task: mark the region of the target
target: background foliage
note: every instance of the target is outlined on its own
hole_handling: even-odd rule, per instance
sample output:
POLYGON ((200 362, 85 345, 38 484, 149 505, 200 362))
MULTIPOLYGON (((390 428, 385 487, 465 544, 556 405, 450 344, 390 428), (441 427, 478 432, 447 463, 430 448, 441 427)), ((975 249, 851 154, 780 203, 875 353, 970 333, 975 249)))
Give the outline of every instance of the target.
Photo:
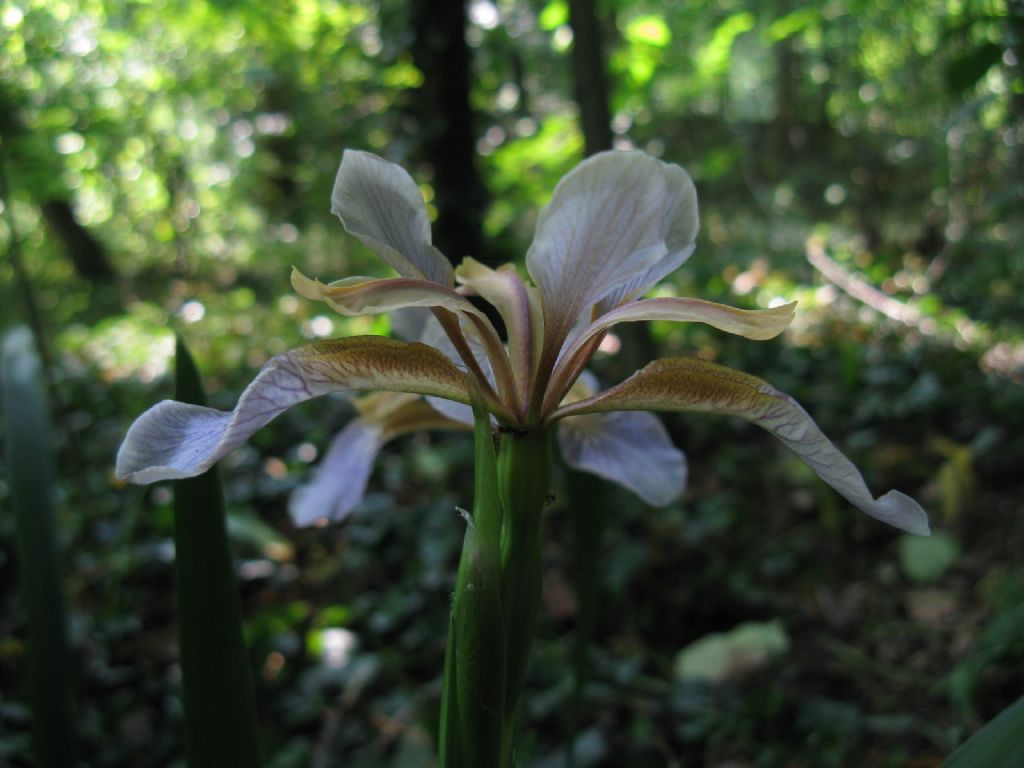
MULTIPOLYGON (((93 767, 183 765, 169 488, 119 488, 112 479, 113 455, 130 420, 169 392, 174 329, 189 339, 217 406, 229 407, 266 358, 310 338, 388 331, 386 318, 341 319, 290 294, 289 265, 326 279, 384 271, 329 215, 327 199, 343 147, 369 148, 411 169, 433 209, 441 248, 453 258, 522 259, 538 211, 561 174, 597 145, 636 146, 686 167, 698 182, 703 224, 696 256, 660 290, 751 307, 798 299, 798 320, 782 340, 751 345, 702 328, 658 326, 598 360, 598 375, 612 382, 651 352, 700 355, 758 374, 797 397, 865 472, 873 489, 901 487, 932 511, 934 538, 911 540, 856 514, 770 439, 746 424, 700 417, 665 419, 690 461, 690 486, 682 501, 657 511, 613 490, 594 657, 577 743, 578 765, 931 766, 1021 693, 1024 680, 1023 524, 1024 253, 1020 246, 1024 190, 1024 8, 1018 0, 831 0, 825 3, 512 0, 336 2, 13 0, 0 9, 0 138, 2 142, 0 328, 32 317, 48 355, 51 405, 58 425, 61 507, 82 753, 93 767), (448 59, 453 39, 429 25, 465 16, 465 56, 448 59), (465 116, 442 99, 458 98, 459 71, 468 85, 465 116), (596 31, 599 68, 579 65, 596 31)), ((448 609, 462 525, 452 506, 469 504, 472 448, 465 435, 415 436, 385 449, 363 507, 344 525, 295 531, 285 513, 287 497, 352 410, 343 399, 325 399, 288 413, 223 463, 267 763, 273 767, 430 765, 448 609)), ((545 601, 525 717, 533 743, 524 765, 561 766, 577 605, 571 591, 566 482, 561 480, 548 524, 545 601)), ((28 765, 29 711, 22 690, 26 632, 16 595, 13 517, 6 513, 10 480, 0 480, 0 764, 28 765)))

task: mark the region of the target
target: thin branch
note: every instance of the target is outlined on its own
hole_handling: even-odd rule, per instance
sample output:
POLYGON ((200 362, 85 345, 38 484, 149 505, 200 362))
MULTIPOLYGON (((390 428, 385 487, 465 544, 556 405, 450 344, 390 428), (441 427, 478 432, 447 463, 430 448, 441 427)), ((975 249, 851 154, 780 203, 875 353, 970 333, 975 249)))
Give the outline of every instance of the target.
POLYGON ((870 284, 849 272, 827 255, 820 241, 813 238, 807 241, 806 254, 808 261, 829 280, 844 292, 878 312, 896 321, 919 329, 923 317, 918 310, 910 305, 887 296, 870 284))

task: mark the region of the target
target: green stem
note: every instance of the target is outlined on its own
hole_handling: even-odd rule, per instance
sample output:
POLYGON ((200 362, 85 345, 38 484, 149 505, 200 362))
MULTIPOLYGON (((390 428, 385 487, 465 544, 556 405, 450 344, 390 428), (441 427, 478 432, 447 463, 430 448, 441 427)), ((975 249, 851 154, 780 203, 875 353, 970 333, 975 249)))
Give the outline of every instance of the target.
POLYGON ((584 691, 590 672, 590 649, 593 641, 601 583, 602 550, 610 497, 615 492, 607 481, 569 468, 566 475, 571 536, 571 570, 578 608, 578 617, 573 649, 574 683, 568 715, 568 737, 566 741, 566 768, 572 768, 576 765, 575 746, 583 705, 584 691))
POLYGON ((541 525, 544 507, 549 488, 551 452, 549 434, 545 431, 508 432, 503 436, 498 461, 498 478, 504 515, 502 530, 501 558, 502 562, 501 588, 506 630, 506 678, 502 765, 510 765, 521 699, 542 589, 541 525))
POLYGON ((472 516, 468 516, 454 595, 445 666, 440 729, 441 768, 471 768, 475 766, 498 766, 501 760, 505 690, 505 641, 500 590, 500 537, 502 514, 498 489, 497 468, 489 415, 481 391, 474 392, 475 440, 474 506, 472 516))
POLYGON ((502 436, 499 456, 495 456, 489 416, 478 392, 475 405, 475 470, 474 511, 467 524, 453 602, 445 664, 439 737, 441 768, 505 767, 511 765, 520 704, 542 587, 541 524, 550 476, 550 439, 546 431, 509 432, 502 436))

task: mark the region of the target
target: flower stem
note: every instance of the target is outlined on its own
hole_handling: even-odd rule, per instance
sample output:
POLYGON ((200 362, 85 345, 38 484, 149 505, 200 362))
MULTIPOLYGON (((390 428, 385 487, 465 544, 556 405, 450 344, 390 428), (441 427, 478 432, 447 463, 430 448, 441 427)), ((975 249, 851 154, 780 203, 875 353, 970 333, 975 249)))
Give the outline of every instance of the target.
POLYGON ((502 437, 500 451, 495 458, 489 418, 478 396, 476 408, 475 494, 473 515, 467 517, 467 525, 454 596, 445 664, 439 742, 442 768, 465 768, 473 766, 511 766, 523 686, 541 593, 542 578, 540 532, 550 473, 550 438, 545 431, 507 433, 502 437))
POLYGON ((503 765, 510 765, 523 687, 542 589, 541 522, 549 487, 551 452, 549 434, 545 431, 506 432, 502 439, 498 460, 498 478, 504 515, 503 519, 501 549, 501 589, 506 631, 506 667, 503 742, 503 765))

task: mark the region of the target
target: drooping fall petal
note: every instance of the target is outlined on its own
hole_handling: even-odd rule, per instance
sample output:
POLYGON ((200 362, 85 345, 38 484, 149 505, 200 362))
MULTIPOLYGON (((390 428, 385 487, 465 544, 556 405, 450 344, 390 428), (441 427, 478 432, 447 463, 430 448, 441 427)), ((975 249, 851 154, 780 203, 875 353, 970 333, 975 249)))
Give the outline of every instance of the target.
POLYGON ((368 152, 346 149, 337 175, 332 195, 332 210, 341 220, 346 230, 357 237, 403 276, 423 279, 447 286, 452 286, 452 268, 447 259, 432 245, 429 219, 423 197, 415 182, 404 169, 368 152))
POLYGON ((324 521, 338 522, 346 518, 363 499, 374 462, 384 442, 380 425, 361 419, 354 419, 334 438, 312 481, 294 491, 289 500, 289 513, 296 526, 308 526, 324 521))
POLYGON ((655 415, 641 411, 585 414, 560 421, 558 436, 563 458, 573 468, 594 474, 623 486, 636 494, 651 506, 664 506, 680 496, 686 484, 687 466, 685 455, 673 445, 664 426, 655 415))
POLYGON ((539 217, 534 240, 526 256, 527 266, 544 299, 547 346, 552 348, 546 355, 553 357, 559 344, 579 316, 618 286, 632 285, 669 254, 688 245, 687 238, 696 231, 696 197, 687 174, 641 152, 610 152, 600 153, 584 161, 562 179, 539 217), (693 223, 677 224, 678 217, 693 223))
POLYGON ((423 344, 407 343, 375 335, 313 343, 271 358, 242 395, 234 410, 229 412, 166 400, 144 412, 132 425, 117 455, 116 474, 119 479, 140 483, 194 476, 203 472, 287 408, 315 397, 337 391, 372 389, 431 395, 467 402, 469 397, 464 376, 442 353, 423 344))
POLYGON ((890 491, 877 499, 873 498, 858 470, 824 435, 804 409, 790 397, 776 390, 763 380, 716 364, 693 358, 670 358, 655 361, 620 384, 594 397, 564 406, 553 414, 553 420, 574 414, 624 410, 655 410, 717 413, 741 417, 769 431, 791 449, 827 483, 854 505, 872 517, 914 534, 926 535, 930 532, 927 514, 915 500, 897 491, 890 491))
POLYGON ((781 333, 791 322, 796 306, 796 302, 764 310, 743 310, 698 299, 667 297, 634 301, 612 310, 581 329, 572 337, 558 363, 545 400, 545 409, 553 408, 565 393, 575 375, 587 362, 579 356, 591 354, 594 346, 587 343, 600 333, 619 323, 645 321, 701 322, 723 331, 756 340, 770 339, 781 333))

